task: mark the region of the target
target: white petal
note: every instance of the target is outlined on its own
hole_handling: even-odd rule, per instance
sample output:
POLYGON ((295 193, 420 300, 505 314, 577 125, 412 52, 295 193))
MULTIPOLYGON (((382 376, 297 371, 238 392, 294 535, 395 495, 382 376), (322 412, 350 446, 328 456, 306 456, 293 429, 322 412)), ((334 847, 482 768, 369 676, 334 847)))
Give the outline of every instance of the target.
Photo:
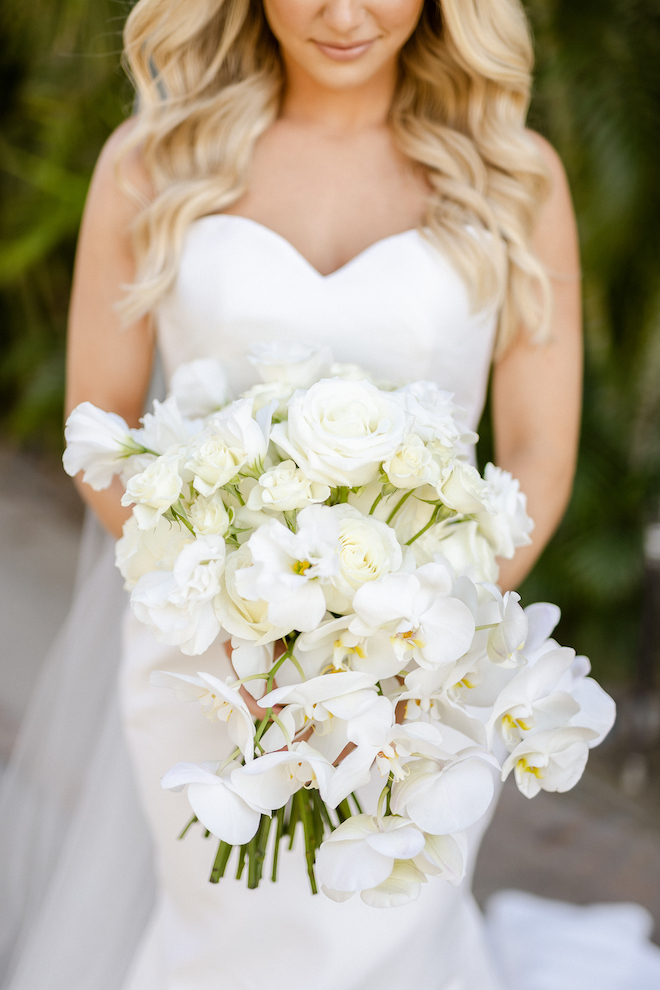
POLYGON ((316 870, 319 882, 333 890, 348 891, 357 891, 376 886, 385 880, 390 875, 393 865, 393 858, 382 855, 368 846, 364 841, 342 840, 343 841, 323 842, 317 854, 316 863, 316 870))
POLYGON ((423 834, 417 829, 412 826, 403 826, 390 831, 378 832, 366 838, 366 843, 373 849, 386 856, 390 856, 395 859, 409 859, 414 857, 424 848, 425 840, 423 834))
POLYGON ((201 823, 216 837, 233 845, 240 845, 249 841, 258 829, 261 813, 253 809, 220 778, 215 778, 219 781, 216 786, 200 783, 190 783, 188 790, 188 799, 192 809, 201 823))

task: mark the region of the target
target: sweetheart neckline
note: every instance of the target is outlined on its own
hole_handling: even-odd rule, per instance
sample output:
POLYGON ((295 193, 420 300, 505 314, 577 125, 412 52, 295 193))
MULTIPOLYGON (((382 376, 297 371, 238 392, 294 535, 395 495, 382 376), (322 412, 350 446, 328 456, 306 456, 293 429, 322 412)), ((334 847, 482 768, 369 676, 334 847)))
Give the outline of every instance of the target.
POLYGON ((419 228, 409 228, 403 231, 380 238, 355 255, 340 267, 325 275, 318 270, 289 240, 271 228, 253 219, 236 214, 214 213, 197 218, 191 225, 199 223, 203 221, 216 219, 241 221, 263 232, 268 236, 286 246, 292 254, 322 281, 329 281, 335 276, 339 276, 374 250, 387 242, 412 235, 422 236, 419 228))

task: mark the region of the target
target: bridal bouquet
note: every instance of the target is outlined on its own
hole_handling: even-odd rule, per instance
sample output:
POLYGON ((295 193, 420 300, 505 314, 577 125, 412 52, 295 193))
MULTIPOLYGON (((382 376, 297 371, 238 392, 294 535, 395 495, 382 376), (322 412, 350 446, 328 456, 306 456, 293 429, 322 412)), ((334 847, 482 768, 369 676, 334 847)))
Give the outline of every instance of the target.
POLYGON ((258 887, 268 853, 276 880, 280 842, 301 824, 311 887, 340 902, 358 892, 370 906, 395 906, 416 898, 429 876, 459 884, 466 868, 467 830, 486 813, 493 797, 495 773, 513 777, 524 795, 571 789, 583 773, 589 748, 600 742, 613 723, 614 703, 588 675, 590 663, 549 638, 560 614, 555 606, 541 603, 522 608, 518 594, 497 589, 497 562, 531 540, 525 499, 511 475, 489 463, 482 478, 467 456, 477 437, 462 425, 451 395, 424 381, 397 387, 374 381, 358 367, 335 365, 324 351, 280 345, 265 346, 251 356, 264 381, 230 402, 222 369, 216 360, 199 360, 176 370, 169 398, 144 417, 142 429, 130 429, 121 418, 84 402, 73 411, 66 428, 65 470, 101 490, 119 473, 126 485, 122 503, 134 507, 116 551, 135 614, 164 643, 178 645, 186 655, 202 654, 219 635, 226 640, 234 675, 226 680, 204 671, 195 676, 155 671, 152 684, 173 689, 180 701, 196 701, 219 729, 219 752, 234 748, 225 760, 176 765, 162 778, 164 788, 187 788, 194 819, 220 840, 210 880, 222 878, 234 845, 238 848, 237 877, 247 865, 248 886, 258 887), (374 812, 363 812, 359 788, 374 812))

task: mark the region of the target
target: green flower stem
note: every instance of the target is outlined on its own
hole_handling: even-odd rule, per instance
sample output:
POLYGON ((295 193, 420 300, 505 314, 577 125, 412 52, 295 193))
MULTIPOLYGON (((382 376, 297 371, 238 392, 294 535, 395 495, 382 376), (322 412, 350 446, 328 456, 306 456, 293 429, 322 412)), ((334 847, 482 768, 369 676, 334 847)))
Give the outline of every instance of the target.
POLYGON ((290 837, 288 847, 290 851, 293 847, 294 843, 296 826, 300 818, 299 807, 299 803, 297 800, 297 794, 294 794, 291 800, 291 807, 287 831, 290 837))
POLYGON ((377 496, 372 504, 370 509, 368 515, 372 515, 377 507, 384 496, 384 492, 382 490, 377 496))
POLYGON ((272 818, 267 815, 262 815, 260 826, 257 836, 257 840, 255 856, 256 864, 255 870, 256 872, 256 886, 260 883, 262 876, 269 834, 272 823, 272 818))
POLYGON ((307 864, 307 870, 311 888, 313 895, 318 892, 315 875, 314 868, 315 853, 316 845, 308 794, 303 788, 295 795, 299 798, 301 819, 302 819, 305 842, 305 853, 307 864))
POLYGON ((342 823, 353 815, 352 814, 347 798, 338 804, 336 809, 336 813, 341 823, 342 823))
POLYGON ((277 813, 277 820, 275 842, 271 878, 272 883, 277 881, 277 874, 279 854, 280 844, 284 834, 285 814, 285 806, 282 806, 277 813))
POLYGON ((234 846, 230 844, 222 840, 219 843, 217 852, 209 879, 210 883, 217 883, 224 875, 228 860, 234 846))
POLYGON ((189 829, 192 825, 198 821, 197 815, 193 815, 184 828, 178 837, 179 840, 183 839, 189 829))
POLYGON ((357 809, 358 814, 362 814, 363 812, 359 801, 355 793, 354 792, 349 796, 352 798, 355 805, 357 809))
POLYGON ((194 536, 196 536, 195 532, 192 526, 186 517, 181 513, 177 511, 172 507, 169 508, 175 520, 181 522, 190 532, 194 536))
POLYGON ((238 880, 240 880, 242 876, 244 868, 247 849, 248 848, 247 844, 241 846, 240 849, 237 867, 236 878, 238 880))
POLYGON ((320 814, 323 821, 331 833, 336 827, 333 823, 328 811, 328 809, 321 797, 317 789, 313 789, 311 793, 312 793, 313 800, 320 814))
POLYGON ((394 517, 407 500, 413 493, 415 489, 412 489, 404 494, 400 500, 397 503, 394 508, 391 512, 386 521, 388 525, 389 525, 394 517))
POLYGON ((437 522, 441 507, 439 505, 433 512, 430 519, 427 524, 423 527, 407 541, 405 545, 408 546, 412 544, 437 522))
POLYGON ((248 871, 247 885, 249 889, 254 889, 258 886, 257 873, 257 858, 256 858, 258 830, 247 845, 248 871))

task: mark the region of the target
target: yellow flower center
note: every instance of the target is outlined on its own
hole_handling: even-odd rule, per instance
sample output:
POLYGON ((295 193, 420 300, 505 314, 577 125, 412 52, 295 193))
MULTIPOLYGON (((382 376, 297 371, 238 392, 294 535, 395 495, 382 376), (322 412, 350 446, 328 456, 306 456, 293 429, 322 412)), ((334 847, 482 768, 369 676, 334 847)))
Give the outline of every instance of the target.
POLYGON ((308 569, 312 566, 309 561, 305 560, 306 561, 297 561, 293 564, 292 568, 295 574, 304 575, 308 569))

